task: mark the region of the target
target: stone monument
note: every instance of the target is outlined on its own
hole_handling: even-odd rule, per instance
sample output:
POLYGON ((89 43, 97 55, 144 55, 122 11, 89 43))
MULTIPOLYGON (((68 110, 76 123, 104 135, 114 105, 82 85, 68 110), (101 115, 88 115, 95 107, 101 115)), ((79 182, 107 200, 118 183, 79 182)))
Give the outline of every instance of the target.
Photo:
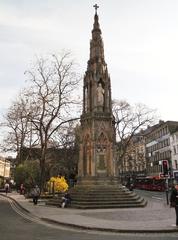
POLYGON ((97 11, 98 6, 94 5, 95 9, 95 13, 92 34, 92 38, 90 42, 90 57, 89 57, 87 69, 85 73, 83 87, 83 112, 81 116, 81 128, 80 151, 79 158, 78 173, 79 181, 84 181, 85 179, 96 180, 106 180, 106 178, 111 178, 115 177, 115 161, 114 157, 115 147, 115 137, 114 118, 112 113, 111 94, 111 86, 110 77, 108 73, 107 65, 104 58, 104 47, 102 38, 101 33, 97 11))
MULTIPOLYGON (((81 127, 80 146, 78 170, 78 178, 76 186, 70 189, 70 191, 72 202, 71 207, 87 209, 92 208, 111 208, 134 207, 143 207, 146 203, 143 198, 128 190, 120 184, 119 184, 116 176, 115 151, 115 144, 116 142, 115 137, 114 118, 112 113, 111 92, 111 84, 110 77, 108 73, 107 65, 104 58, 104 46, 103 44, 97 11, 98 6, 94 5, 95 9, 94 22, 92 33, 92 38, 90 42, 90 56, 88 62, 87 69, 85 73, 83 85, 83 111, 81 117, 81 127)), ((55 205, 59 205, 59 200, 52 199, 48 204, 55 205)))

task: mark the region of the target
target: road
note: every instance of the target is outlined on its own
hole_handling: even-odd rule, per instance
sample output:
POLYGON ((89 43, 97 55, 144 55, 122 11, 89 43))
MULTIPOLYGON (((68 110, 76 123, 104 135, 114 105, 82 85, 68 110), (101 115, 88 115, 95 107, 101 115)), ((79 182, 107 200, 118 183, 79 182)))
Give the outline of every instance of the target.
POLYGON ((149 191, 134 189, 134 191, 138 193, 138 194, 143 196, 144 197, 148 197, 151 201, 151 199, 153 200, 155 199, 163 201, 167 202, 166 201, 166 194, 165 192, 149 191))
POLYGON ((178 233, 160 234, 121 234, 94 232, 88 231, 67 229, 61 227, 48 224, 26 213, 22 212, 14 206, 12 202, 7 200, 0 196, 0 211, 1 215, 0 222, 0 240, 16 240, 14 239, 23 240, 82 240, 132 240, 178 240, 178 233))

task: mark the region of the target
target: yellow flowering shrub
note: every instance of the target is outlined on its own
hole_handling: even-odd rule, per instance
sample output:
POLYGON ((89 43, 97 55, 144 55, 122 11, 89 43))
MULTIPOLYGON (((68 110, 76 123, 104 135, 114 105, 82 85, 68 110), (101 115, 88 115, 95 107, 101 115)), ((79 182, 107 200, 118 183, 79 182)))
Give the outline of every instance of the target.
POLYGON ((48 185, 49 185, 51 186, 54 182, 54 191, 57 192, 64 192, 68 190, 68 185, 65 178, 63 176, 61 177, 51 177, 49 181, 48 180, 48 185))

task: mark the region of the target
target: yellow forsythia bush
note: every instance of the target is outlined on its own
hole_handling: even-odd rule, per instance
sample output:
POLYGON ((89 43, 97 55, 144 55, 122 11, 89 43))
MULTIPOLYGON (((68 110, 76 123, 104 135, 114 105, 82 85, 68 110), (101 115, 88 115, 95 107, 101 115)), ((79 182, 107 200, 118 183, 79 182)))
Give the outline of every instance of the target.
POLYGON ((57 192, 64 192, 68 190, 68 185, 64 177, 51 177, 49 181, 48 180, 48 185, 52 185, 54 181, 54 191, 57 192))

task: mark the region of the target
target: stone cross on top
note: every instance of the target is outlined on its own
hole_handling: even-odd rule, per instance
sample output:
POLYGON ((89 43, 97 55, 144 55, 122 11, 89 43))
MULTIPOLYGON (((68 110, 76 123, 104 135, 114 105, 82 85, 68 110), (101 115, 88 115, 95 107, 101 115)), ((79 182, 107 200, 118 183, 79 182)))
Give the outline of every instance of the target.
POLYGON ((95 14, 97 14, 97 9, 100 7, 96 4, 92 6, 95 8, 95 14))

